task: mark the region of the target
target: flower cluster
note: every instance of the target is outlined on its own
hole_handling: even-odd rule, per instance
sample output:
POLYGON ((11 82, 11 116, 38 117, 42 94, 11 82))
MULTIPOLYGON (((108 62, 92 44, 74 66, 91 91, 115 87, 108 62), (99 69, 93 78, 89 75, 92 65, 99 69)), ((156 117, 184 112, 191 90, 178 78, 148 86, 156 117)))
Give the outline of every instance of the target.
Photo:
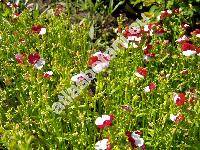
MULTIPOLYGON (((39 53, 37 52, 29 54, 28 58, 28 62, 36 68, 36 69, 41 70, 45 64, 45 60, 42 58, 41 58, 39 53)), ((15 55, 15 59, 19 64, 23 64, 25 59, 26 59, 26 54, 24 53, 20 54, 22 53, 19 53, 15 55)), ((53 74, 53 72, 52 71, 48 71, 44 73, 43 76, 45 78, 50 78, 53 74)))

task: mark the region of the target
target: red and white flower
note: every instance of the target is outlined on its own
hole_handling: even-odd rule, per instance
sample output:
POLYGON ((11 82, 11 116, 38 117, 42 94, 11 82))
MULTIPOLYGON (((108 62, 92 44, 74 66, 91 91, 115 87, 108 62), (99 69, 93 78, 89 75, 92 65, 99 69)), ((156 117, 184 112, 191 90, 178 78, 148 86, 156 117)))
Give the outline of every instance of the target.
POLYGON ((196 47, 195 46, 191 44, 186 42, 187 43, 183 43, 182 46, 182 52, 184 56, 191 56, 196 54, 197 52, 196 51, 196 47))
POLYGON ((48 71, 44 73, 43 76, 45 78, 50 78, 53 74, 53 72, 52 71, 48 71))
POLYGON ((136 69, 138 70, 135 72, 135 75, 140 78, 145 78, 146 77, 148 72, 146 68, 142 67, 140 67, 136 69))
POLYGON ((171 114, 170 115, 170 119, 177 124, 185 119, 184 115, 182 114, 175 115, 171 114))
POLYGON ((44 26, 38 25, 33 25, 32 27, 32 31, 35 33, 39 33, 37 34, 42 35, 46 33, 46 28, 42 27, 44 26))
POLYGON ((18 18, 20 15, 20 13, 14 13, 13 18, 18 18))
POLYGON ((173 100, 174 98, 174 102, 177 106, 181 106, 185 104, 186 100, 185 94, 183 93, 178 93, 180 94, 175 93, 174 96, 173 100))
POLYGON ((19 53, 15 55, 15 58, 18 63, 21 64, 23 63, 26 55, 25 54, 21 54, 19 53))
POLYGON ((179 43, 188 42, 189 40, 189 38, 185 35, 182 36, 182 37, 175 41, 179 43))
POLYGON ((140 131, 136 131, 132 132, 128 131, 127 130, 126 135, 128 138, 128 139, 132 146, 132 148, 138 148, 139 147, 143 149, 141 150, 145 150, 145 148, 144 139, 140 137, 142 134, 142 132, 140 131))
POLYGON ((114 116, 112 115, 102 115, 102 117, 98 117, 95 121, 95 123, 98 127, 99 128, 101 129, 112 125, 112 120, 113 122, 114 116))
POLYGON ((161 14, 158 16, 157 17, 158 22, 160 20, 162 20, 166 18, 171 16, 172 15, 172 11, 170 10, 164 10, 166 11, 161 11, 161 14))
POLYGON ((86 75, 83 73, 82 73, 72 76, 71 80, 74 82, 76 82, 78 85, 81 81, 86 80, 86 75))
POLYGON ((109 140, 110 139, 105 139, 98 141, 95 145, 95 150, 111 150, 111 146, 109 140))
POLYGON ((150 85, 146 87, 144 89, 145 92, 149 92, 155 89, 156 89, 156 84, 152 82, 153 83, 148 84, 150 85))
POLYGON ((97 52, 91 56, 88 63, 91 68, 92 66, 92 70, 97 73, 101 72, 101 71, 109 66, 110 59, 110 55, 108 54, 106 54, 101 52, 97 52))
POLYGON ((190 27, 190 25, 186 23, 183 23, 181 24, 182 28, 186 29, 190 27))
POLYGON ((35 52, 37 53, 33 53, 28 56, 28 60, 30 64, 35 65, 33 66, 37 69, 42 69, 45 64, 45 61, 42 57, 41 59, 39 53, 35 52))
POLYGON ((196 37, 200 38, 200 29, 195 29, 195 30, 191 32, 191 34, 196 36, 196 37))
POLYGON ((128 39, 126 40, 131 41, 140 42, 141 40, 142 35, 141 37, 141 31, 140 27, 133 27, 130 29, 128 29, 128 26, 127 28, 123 33, 123 35, 128 39))

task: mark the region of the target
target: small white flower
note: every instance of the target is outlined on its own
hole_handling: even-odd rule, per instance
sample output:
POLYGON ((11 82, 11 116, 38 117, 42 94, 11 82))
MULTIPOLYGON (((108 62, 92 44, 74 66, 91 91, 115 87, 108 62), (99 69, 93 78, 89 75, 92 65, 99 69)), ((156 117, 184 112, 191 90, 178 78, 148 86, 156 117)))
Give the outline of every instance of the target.
POLYGON ((135 44, 135 42, 132 42, 130 43, 131 47, 136 48, 138 48, 138 45, 135 44))

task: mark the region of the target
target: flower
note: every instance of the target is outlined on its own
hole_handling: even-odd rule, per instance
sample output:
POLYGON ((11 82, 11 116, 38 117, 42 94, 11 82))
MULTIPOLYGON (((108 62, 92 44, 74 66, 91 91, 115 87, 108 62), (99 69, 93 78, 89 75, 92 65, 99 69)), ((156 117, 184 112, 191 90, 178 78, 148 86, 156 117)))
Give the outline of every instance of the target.
POLYGON ((185 101, 186 101, 185 94, 184 93, 180 93, 178 94, 174 94, 174 101, 177 106, 181 106, 184 105, 185 101))
POLYGON ((39 53, 35 52, 37 53, 30 54, 28 57, 28 59, 29 63, 34 64, 40 59, 40 57, 39 53))
POLYGON ((37 34, 42 35, 46 33, 46 28, 45 28, 40 25, 33 25, 32 27, 32 31, 35 33, 39 33, 37 34))
POLYGON ((128 138, 128 140, 131 144, 133 148, 141 147, 143 150, 145 149, 145 146, 143 138, 141 138, 139 137, 143 134, 142 133, 141 131, 135 131, 131 133, 132 132, 128 131, 125 133, 128 138))
POLYGON ((176 42, 181 43, 188 42, 189 40, 189 38, 185 35, 182 36, 182 37, 176 40, 176 42))
POLYGON ((13 18, 18 18, 20 15, 20 13, 14 13, 13 18))
POLYGON ((182 114, 176 115, 170 114, 170 119, 177 124, 185 119, 184 115, 182 114))
POLYGON ((144 89, 145 92, 149 92, 155 89, 156 89, 156 84, 152 82, 153 83, 148 84, 150 85, 146 87, 144 89))
POLYGON ((43 76, 45 78, 50 78, 53 74, 53 72, 52 71, 48 71, 44 73, 43 76))
POLYGON ((95 149, 98 150, 111 150, 111 146, 108 139, 104 139, 99 141, 95 144, 95 149))
POLYGON ((148 72, 147 73, 147 69, 143 67, 139 67, 138 69, 137 67, 137 71, 135 73, 136 76, 140 78, 145 78, 146 77, 148 72))
POLYGON ((41 69, 45 63, 45 60, 41 58, 40 57, 39 53, 35 52, 37 53, 33 53, 28 56, 28 60, 30 64, 33 64, 36 69, 41 69))
POLYGON ((102 115, 102 117, 98 117, 95 121, 95 123, 98 127, 99 128, 101 129, 112 125, 112 121, 114 118, 114 116, 112 115, 102 115))
POLYGON ((200 38, 200 29, 195 29, 195 30, 191 32, 191 34, 196 36, 196 37, 200 38))
POLYGON ((71 78, 72 81, 77 83, 78 85, 81 81, 86 80, 86 75, 82 73, 75 75, 71 78))
POLYGON ((97 73, 101 72, 101 71, 109 66, 110 59, 110 55, 108 54, 106 54, 101 52, 97 52, 91 56, 88 62, 88 64, 91 68, 92 66, 92 70, 97 73))
POLYGON ((26 55, 24 53, 22 54, 19 53, 15 55, 15 58, 18 63, 21 64, 23 63, 26 55))
POLYGON ((183 43, 182 46, 182 51, 184 52, 182 52, 184 56, 189 56, 194 55, 198 52, 196 52, 196 47, 195 46, 191 44, 186 42, 187 43, 183 43))
POLYGON ((181 24, 182 28, 186 29, 190 27, 190 25, 186 23, 183 23, 181 24))
POLYGON ((140 27, 134 27, 130 29, 127 27, 125 31, 124 30, 123 34, 128 40, 129 41, 133 41, 140 42, 141 40, 141 31, 140 27))
POLYGON ((164 10, 166 11, 161 11, 161 13, 157 18, 158 22, 160 20, 162 20, 166 18, 171 16, 172 12, 171 10, 164 10))
POLYGON ((42 69, 45 64, 45 60, 43 59, 39 59, 34 65, 35 68, 40 70, 41 69, 42 69))

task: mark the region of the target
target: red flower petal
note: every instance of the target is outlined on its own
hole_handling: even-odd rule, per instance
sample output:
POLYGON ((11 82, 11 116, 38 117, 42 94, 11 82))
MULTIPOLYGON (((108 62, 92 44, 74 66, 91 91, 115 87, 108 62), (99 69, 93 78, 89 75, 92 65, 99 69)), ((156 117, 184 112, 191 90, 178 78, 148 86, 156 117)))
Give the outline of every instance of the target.
POLYGON ((34 54, 30 54, 28 58, 29 63, 34 64, 40 59, 40 57, 39 53, 32 53, 34 54))
POLYGON ((154 83, 150 83, 149 88, 150 90, 154 90, 156 88, 156 84, 154 83))
POLYGON ((38 33, 39 34, 41 30, 42 26, 40 25, 34 25, 32 26, 32 30, 34 33, 38 33))
POLYGON ((197 49, 195 47, 195 46, 189 43, 183 43, 182 46, 182 51, 193 50, 197 49))
POLYGON ((175 121, 176 125, 177 124, 185 119, 184 115, 182 114, 181 114, 178 116, 177 117, 175 121))
POLYGON ((25 54, 16 54, 15 57, 16 61, 21 64, 22 64, 25 58, 25 54))
POLYGON ((186 101, 185 94, 184 93, 180 93, 179 95, 178 93, 178 98, 176 100, 176 104, 177 106, 181 106, 184 105, 185 101, 186 101))
POLYGON ((147 69, 142 67, 139 67, 137 70, 138 73, 145 77, 147 76, 147 69))
POLYGON ((98 56, 91 56, 88 63, 90 67, 91 65, 92 67, 92 64, 98 61, 98 56))

